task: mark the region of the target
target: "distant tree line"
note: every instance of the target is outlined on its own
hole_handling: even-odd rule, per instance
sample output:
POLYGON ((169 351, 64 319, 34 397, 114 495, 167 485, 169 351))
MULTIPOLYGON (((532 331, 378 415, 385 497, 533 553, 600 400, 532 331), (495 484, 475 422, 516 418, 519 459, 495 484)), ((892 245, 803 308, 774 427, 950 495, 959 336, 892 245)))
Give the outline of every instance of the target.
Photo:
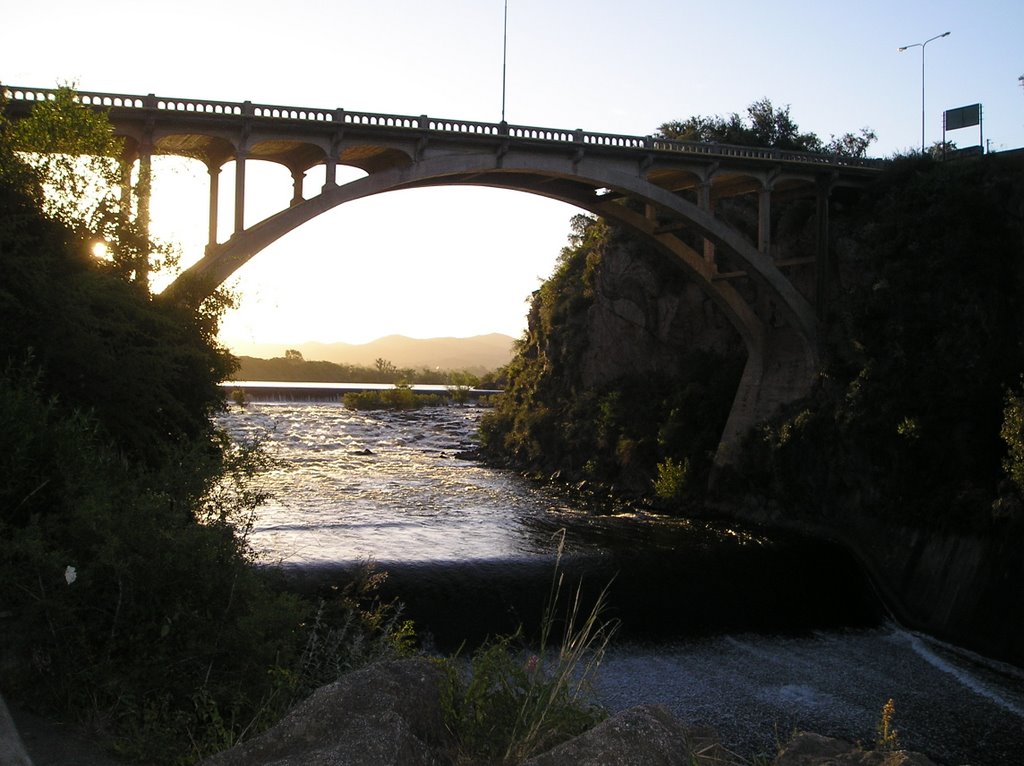
POLYGON ((238 357, 238 368, 232 377, 236 380, 256 380, 294 382, 381 383, 425 384, 492 388, 501 386, 501 372, 492 372, 479 376, 465 370, 454 370, 400 368, 387 359, 377 358, 373 367, 325 361, 305 360, 300 351, 289 349, 284 356, 267 359, 246 356, 238 357))

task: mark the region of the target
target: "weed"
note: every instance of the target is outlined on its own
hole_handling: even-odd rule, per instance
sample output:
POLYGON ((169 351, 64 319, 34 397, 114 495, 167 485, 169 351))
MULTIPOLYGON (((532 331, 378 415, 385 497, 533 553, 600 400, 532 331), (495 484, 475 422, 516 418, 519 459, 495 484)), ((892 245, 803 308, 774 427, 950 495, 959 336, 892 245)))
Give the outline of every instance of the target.
POLYGON ((886 751, 895 751, 900 749, 900 745, 897 731, 893 726, 895 711, 895 705, 893 700, 889 699, 883 706, 877 727, 877 732, 876 745, 878 749, 886 751))
POLYGON ((657 464, 657 478, 653 481, 653 486, 656 496, 663 500, 676 500, 682 497, 686 491, 691 472, 690 463, 688 457, 681 462, 670 457, 657 464))
POLYGON ((538 646, 533 654, 525 648, 521 631, 488 642, 473 654, 466 679, 449 660, 449 682, 443 701, 446 722, 458 745, 458 763, 517 764, 583 732, 605 718, 605 712, 588 700, 589 686, 618 623, 601 619, 607 603, 607 586, 587 613, 583 611, 579 586, 567 604, 562 604, 564 574, 559 568, 564 546, 564 529, 560 538, 551 590, 543 616, 538 646), (560 626, 560 639, 556 645, 556 629, 560 626))

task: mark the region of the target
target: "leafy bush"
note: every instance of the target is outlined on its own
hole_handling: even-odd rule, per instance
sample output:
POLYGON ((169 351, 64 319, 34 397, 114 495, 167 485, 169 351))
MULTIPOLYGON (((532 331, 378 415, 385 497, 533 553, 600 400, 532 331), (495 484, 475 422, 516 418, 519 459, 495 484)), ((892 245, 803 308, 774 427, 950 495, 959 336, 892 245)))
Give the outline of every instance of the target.
POLYGON ((1006 474, 1016 486, 1019 492, 1024 492, 1024 393, 1017 391, 1010 391, 1006 394, 1003 421, 1000 434, 1007 447, 1007 454, 1003 461, 1003 467, 1006 474))
POLYGON ((343 403, 348 409, 363 410, 389 409, 396 410, 406 410, 448 404, 451 400, 447 395, 415 393, 409 384, 398 383, 391 389, 347 393, 343 395, 343 403))
POLYGON ((657 464, 657 476, 653 484, 655 495, 662 500, 670 501, 681 499, 687 489, 690 471, 690 465, 688 460, 678 462, 670 457, 657 464))
POLYGON ((273 571, 256 568, 245 535, 263 495, 252 482, 266 460, 259 448, 224 445, 219 472, 199 496, 188 496, 183 474, 209 474, 210 451, 182 449, 175 464, 154 472, 129 464, 99 439, 95 422, 86 415, 67 416, 54 400, 42 399, 35 379, 9 371, 0 380, 0 540, 0 578, 6 585, 0 597, 3 687, 24 703, 88 718, 114 738, 121 753, 150 762, 185 762, 209 754, 269 725, 301 696, 354 666, 408 650, 412 629, 393 604, 376 603, 373 592, 380 577, 360 579, 317 606, 277 585, 273 571))

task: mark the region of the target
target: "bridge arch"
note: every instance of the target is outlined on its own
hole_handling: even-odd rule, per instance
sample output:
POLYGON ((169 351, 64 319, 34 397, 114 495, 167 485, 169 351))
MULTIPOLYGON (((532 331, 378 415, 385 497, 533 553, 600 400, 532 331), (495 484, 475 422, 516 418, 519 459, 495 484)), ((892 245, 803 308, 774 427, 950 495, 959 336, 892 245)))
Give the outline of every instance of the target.
POLYGON ((586 159, 505 157, 498 164, 490 154, 449 156, 441 155, 380 170, 343 185, 325 187, 320 194, 288 207, 215 246, 171 286, 168 294, 204 294, 218 285, 263 249, 308 221, 347 202, 402 189, 470 185, 509 189, 551 198, 590 211, 629 228, 683 268, 725 313, 744 341, 747 361, 717 456, 718 463, 730 463, 740 440, 754 423, 768 416, 774 407, 806 391, 818 368, 817 327, 814 310, 769 257, 698 205, 649 181, 631 167, 614 171, 605 166, 588 169, 586 159), (748 275, 765 291, 776 315, 772 321, 762 317, 731 281, 718 278, 717 266, 666 227, 666 219, 681 220, 743 264, 748 275))

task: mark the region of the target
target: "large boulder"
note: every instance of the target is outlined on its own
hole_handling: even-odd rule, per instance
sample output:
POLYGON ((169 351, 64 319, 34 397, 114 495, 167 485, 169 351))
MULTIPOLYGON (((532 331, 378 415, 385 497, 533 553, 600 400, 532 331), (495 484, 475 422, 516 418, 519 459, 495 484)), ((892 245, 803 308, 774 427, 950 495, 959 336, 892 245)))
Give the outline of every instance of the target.
POLYGON ((774 762, 774 766, 936 766, 933 762, 923 755, 906 751, 865 750, 858 746, 839 740, 811 733, 797 733, 787 744, 774 762))
POLYGON ((335 683, 322 687, 297 706, 278 724, 259 736, 203 761, 204 766, 433 766, 444 762, 434 751, 443 744, 445 736, 440 700, 444 674, 436 664, 422 658, 379 663, 345 675, 335 683))
POLYGON ((32 766, 32 762, 25 750, 18 731, 1 694, 0 697, 0 766, 32 766))
POLYGON ((568 763, 577 766, 691 766, 691 737, 685 726, 665 708, 657 705, 645 705, 623 711, 607 719, 592 729, 550 750, 527 761, 523 766, 563 766, 568 763))

